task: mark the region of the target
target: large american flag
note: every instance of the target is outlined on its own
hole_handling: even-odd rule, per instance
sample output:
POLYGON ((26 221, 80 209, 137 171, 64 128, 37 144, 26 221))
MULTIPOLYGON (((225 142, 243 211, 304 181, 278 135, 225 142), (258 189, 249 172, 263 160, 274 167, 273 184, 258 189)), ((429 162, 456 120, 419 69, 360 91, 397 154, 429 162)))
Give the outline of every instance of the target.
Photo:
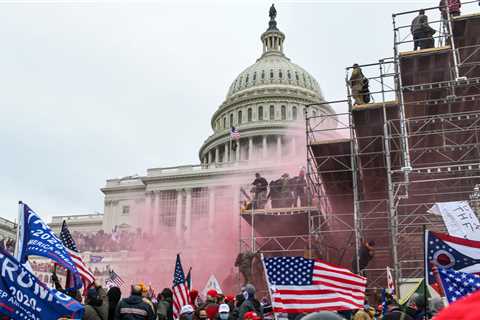
POLYGON ((455 301, 480 289, 480 276, 477 275, 454 270, 450 268, 438 268, 438 275, 446 297, 450 303, 455 302, 455 301))
POLYGON ((185 275, 182 267, 179 254, 177 254, 174 274, 173 285, 172 292, 173 290, 173 315, 175 319, 178 319, 180 314, 181 308, 185 305, 190 304, 190 297, 188 285, 186 281, 185 275))
POLYGON ((83 284, 84 288, 88 288, 90 284, 94 282, 95 280, 94 274, 90 271, 88 267, 84 262, 82 258, 79 253, 78 249, 74 240, 69 230, 65 220, 64 219, 62 226, 60 234, 60 239, 62 243, 66 248, 76 266, 77 269, 82 279, 83 284))
POLYGON ((307 313, 326 310, 333 311, 357 309, 363 308, 365 298, 366 278, 353 273, 347 269, 332 265, 319 260, 306 259, 302 257, 272 257, 263 259, 265 268, 272 297, 273 312, 298 313, 307 313))

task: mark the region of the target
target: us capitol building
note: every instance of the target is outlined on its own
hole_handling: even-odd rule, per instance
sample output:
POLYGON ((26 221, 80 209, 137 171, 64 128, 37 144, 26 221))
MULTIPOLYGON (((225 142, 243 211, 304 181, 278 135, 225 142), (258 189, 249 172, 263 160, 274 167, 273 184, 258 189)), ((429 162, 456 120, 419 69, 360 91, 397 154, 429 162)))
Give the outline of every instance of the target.
MULTIPOLYGON (((306 154, 304 109, 305 105, 323 102, 321 90, 314 77, 287 57, 284 52, 285 35, 277 26, 275 10, 272 6, 267 30, 260 37, 263 49, 257 61, 239 74, 232 83, 225 98, 211 118, 212 133, 198 150, 199 164, 162 168, 149 168, 144 176, 131 176, 118 179, 109 179, 101 190, 105 194, 103 215, 54 217, 51 226, 58 231, 63 219, 67 219, 71 230, 78 230, 83 232, 103 230, 109 234, 114 230, 125 230, 153 235, 153 239, 144 244, 145 250, 155 250, 169 256, 170 263, 165 271, 171 277, 174 255, 181 250, 188 263, 205 259, 221 265, 225 259, 225 253, 211 248, 211 244, 228 243, 229 264, 221 267, 228 272, 239 249, 241 187, 250 185, 256 172, 260 172, 267 180, 278 179, 281 173, 286 172, 296 175, 300 166, 305 165, 306 154), (236 149, 232 145, 229 131, 233 125, 240 134, 236 149)), ((145 262, 145 255, 136 256, 132 253, 123 252, 104 259, 101 263, 111 265, 124 274, 132 270, 125 263, 134 260, 141 264, 145 262)), ((334 114, 333 110, 327 105, 309 108, 313 114, 334 114)))

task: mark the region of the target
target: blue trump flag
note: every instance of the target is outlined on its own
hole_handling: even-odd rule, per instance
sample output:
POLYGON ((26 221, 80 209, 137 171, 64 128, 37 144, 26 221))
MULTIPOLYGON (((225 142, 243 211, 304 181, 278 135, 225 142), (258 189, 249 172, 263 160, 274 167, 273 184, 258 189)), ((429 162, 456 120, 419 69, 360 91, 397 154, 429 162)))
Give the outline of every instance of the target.
POLYGON ((70 271, 74 278, 73 287, 75 289, 81 288, 82 282, 78 271, 75 264, 67 250, 61 241, 34 211, 25 204, 20 202, 19 208, 20 212, 19 223, 18 249, 16 257, 23 265, 26 262, 29 256, 41 256, 51 259, 59 265, 70 271))
POLYGON ((20 320, 30 319, 34 320, 67 318, 70 319, 82 319, 84 308, 80 303, 69 296, 54 289, 49 288, 43 283, 6 251, 0 248, 0 289, 0 314, 5 315, 15 320, 20 320))

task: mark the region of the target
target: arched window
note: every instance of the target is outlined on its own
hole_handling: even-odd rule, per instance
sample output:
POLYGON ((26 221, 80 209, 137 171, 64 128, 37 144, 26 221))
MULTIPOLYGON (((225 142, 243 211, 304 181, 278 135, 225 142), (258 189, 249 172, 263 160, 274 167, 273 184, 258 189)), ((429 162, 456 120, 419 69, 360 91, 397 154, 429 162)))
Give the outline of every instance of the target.
POLYGON ((234 126, 234 116, 232 112, 230 115, 230 127, 234 126))
POLYGON ((275 118, 275 109, 273 105, 271 105, 269 111, 269 118, 270 120, 274 120, 275 118))
POLYGON ((242 112, 240 109, 238 112, 238 117, 237 121, 239 125, 240 124, 242 123, 242 112))
POLYGON ((282 105, 281 108, 281 118, 282 120, 286 120, 286 107, 282 105))
POLYGON ((224 115, 223 120, 223 128, 226 129, 227 128, 226 123, 226 118, 224 115))
POLYGON ((263 106, 260 106, 258 109, 258 119, 259 121, 263 121, 263 106))
POLYGON ((291 79, 291 73, 289 69, 287 72, 287 76, 290 81, 291 79))
POLYGON ((297 108, 298 107, 294 106, 292 108, 292 118, 293 120, 297 120, 297 108))
POLYGON ((252 120, 252 108, 248 108, 247 118, 248 122, 251 122, 252 120))
POLYGON ((245 82, 247 86, 249 81, 249 76, 247 73, 246 78, 245 82))
POLYGON ((256 70, 253 75, 253 79, 254 83, 256 79, 256 73, 257 75, 256 70))
POLYGON ((274 74, 273 69, 271 69, 270 74, 270 79, 273 79, 274 78, 274 74))
POLYGON ((265 78, 265 72, 266 71, 262 70, 261 77, 262 80, 266 79, 265 78))
POLYGON ((283 74, 281 68, 279 71, 279 78, 282 79, 283 78, 283 74))

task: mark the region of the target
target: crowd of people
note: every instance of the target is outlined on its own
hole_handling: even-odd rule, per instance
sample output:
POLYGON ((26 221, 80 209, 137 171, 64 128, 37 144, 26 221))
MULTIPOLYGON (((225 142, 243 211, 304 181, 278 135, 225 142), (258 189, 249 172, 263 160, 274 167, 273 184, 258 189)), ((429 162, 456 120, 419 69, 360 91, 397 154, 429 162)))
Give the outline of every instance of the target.
POLYGON ((145 233, 144 234, 140 228, 135 231, 129 231, 123 230, 115 231, 111 233, 107 233, 102 230, 95 233, 85 233, 76 231, 72 232, 72 235, 80 252, 113 252, 123 250, 134 250, 151 238, 151 236, 145 233))
POLYGON ((0 239, 0 248, 5 249, 7 252, 12 253, 14 252, 16 242, 14 241, 16 240, 8 237, 3 237, 5 238, 0 239))
MULTIPOLYGON (((157 295, 153 290, 142 283, 131 286, 129 296, 121 300, 122 293, 119 287, 112 287, 107 290, 95 282, 86 292, 84 300, 85 311, 83 319, 88 320, 235 320, 256 320, 273 319, 272 307, 268 299, 264 298, 260 301, 256 298, 256 288, 250 284, 245 285, 237 295, 223 295, 212 289, 208 291, 204 301, 200 298, 197 290, 191 289, 189 295, 190 301, 180 309, 177 315, 174 314, 174 294, 170 288, 165 288, 157 295)), ((393 295, 387 294, 385 299, 376 305, 370 305, 366 300, 362 309, 331 312, 299 313, 285 314, 281 317, 290 320, 416 320, 431 319, 444 308, 443 301, 439 298, 426 299, 422 294, 414 293, 406 303, 401 305, 393 295)), ((66 292, 82 302, 82 296, 78 293, 66 292)), ((60 291, 63 288, 56 286, 60 291)))
POLYGON ((288 173, 282 174, 280 178, 276 180, 272 180, 270 183, 258 173, 255 174, 255 179, 252 183, 251 195, 253 195, 253 199, 248 196, 251 201, 245 205, 244 210, 257 209, 264 209, 269 199, 270 200, 271 208, 280 208, 303 207, 307 206, 307 192, 305 176, 305 169, 301 167, 299 174, 291 179, 288 173))

